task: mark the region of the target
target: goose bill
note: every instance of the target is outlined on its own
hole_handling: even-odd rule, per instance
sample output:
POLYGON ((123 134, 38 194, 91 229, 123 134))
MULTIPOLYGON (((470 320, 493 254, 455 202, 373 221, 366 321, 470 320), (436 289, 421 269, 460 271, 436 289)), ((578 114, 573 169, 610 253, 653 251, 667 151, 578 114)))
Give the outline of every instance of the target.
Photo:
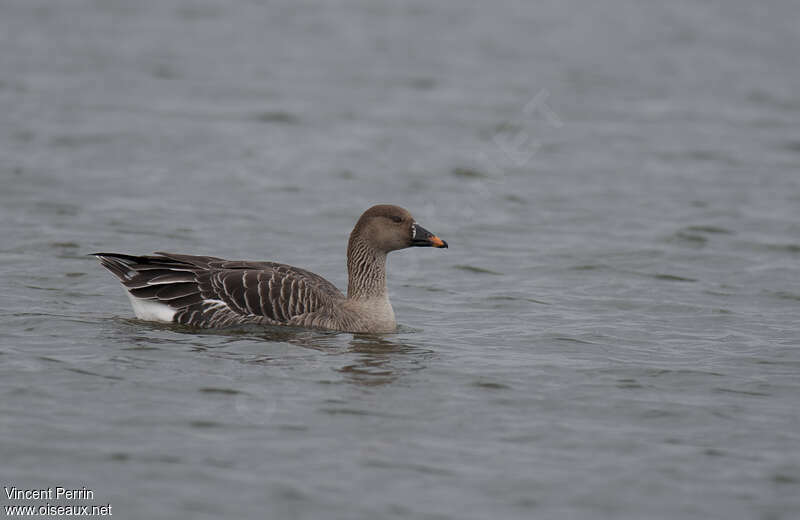
POLYGON ((448 248, 447 242, 420 226, 415 224, 415 228, 414 236, 411 243, 411 246, 416 247, 425 247, 448 248))

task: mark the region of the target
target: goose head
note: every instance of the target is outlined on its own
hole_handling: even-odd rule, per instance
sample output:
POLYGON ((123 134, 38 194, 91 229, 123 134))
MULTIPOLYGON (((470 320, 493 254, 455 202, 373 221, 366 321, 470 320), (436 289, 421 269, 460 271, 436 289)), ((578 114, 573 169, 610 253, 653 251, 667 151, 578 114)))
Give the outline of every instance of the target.
POLYGON ((370 208, 362 214, 352 232, 351 239, 357 238, 368 244, 377 251, 384 253, 410 247, 425 247, 448 248, 447 242, 420 226, 406 209, 395 205, 381 204, 370 208))

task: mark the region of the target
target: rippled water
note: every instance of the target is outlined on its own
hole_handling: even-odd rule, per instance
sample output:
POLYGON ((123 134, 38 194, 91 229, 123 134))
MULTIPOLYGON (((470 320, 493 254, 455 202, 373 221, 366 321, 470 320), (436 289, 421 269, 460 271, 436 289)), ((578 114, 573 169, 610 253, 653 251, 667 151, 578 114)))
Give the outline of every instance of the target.
POLYGON ((449 2, 63 1, 8 0, 0 3, 0 396, 0 477, 8 487, 86 486, 120 518, 712 518, 800 518, 800 77, 796 2, 703 2, 449 2), (87 254, 98 250, 143 253, 159 250, 281 261, 311 269, 345 288, 344 252, 347 235, 362 210, 378 201, 401 204, 450 244, 450 250, 410 250, 391 254, 389 283, 400 331, 376 337, 286 329, 200 332, 135 321, 120 285, 87 254))

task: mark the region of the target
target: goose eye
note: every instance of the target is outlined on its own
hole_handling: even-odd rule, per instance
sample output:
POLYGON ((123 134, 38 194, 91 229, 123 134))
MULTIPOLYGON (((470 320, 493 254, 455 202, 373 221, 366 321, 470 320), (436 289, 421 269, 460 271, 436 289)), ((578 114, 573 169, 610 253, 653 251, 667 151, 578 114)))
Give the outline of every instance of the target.
POLYGON ((400 223, 402 222, 402 218, 398 216, 392 216, 391 219, 396 223, 400 223))

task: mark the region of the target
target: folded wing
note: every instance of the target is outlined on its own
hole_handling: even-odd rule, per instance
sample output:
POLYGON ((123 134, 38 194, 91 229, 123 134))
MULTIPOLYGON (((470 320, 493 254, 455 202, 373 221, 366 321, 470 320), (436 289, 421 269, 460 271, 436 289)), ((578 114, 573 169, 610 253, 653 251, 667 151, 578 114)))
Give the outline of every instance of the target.
POLYGON ((159 252, 152 256, 133 256, 110 253, 97 253, 102 264, 120 279, 133 298, 168 306, 175 311, 172 321, 183 324, 204 327, 217 327, 247 323, 284 325, 288 324, 303 325, 308 317, 345 296, 338 289, 325 279, 309 271, 279 263, 267 262, 229 261, 214 257, 172 254, 159 252))

